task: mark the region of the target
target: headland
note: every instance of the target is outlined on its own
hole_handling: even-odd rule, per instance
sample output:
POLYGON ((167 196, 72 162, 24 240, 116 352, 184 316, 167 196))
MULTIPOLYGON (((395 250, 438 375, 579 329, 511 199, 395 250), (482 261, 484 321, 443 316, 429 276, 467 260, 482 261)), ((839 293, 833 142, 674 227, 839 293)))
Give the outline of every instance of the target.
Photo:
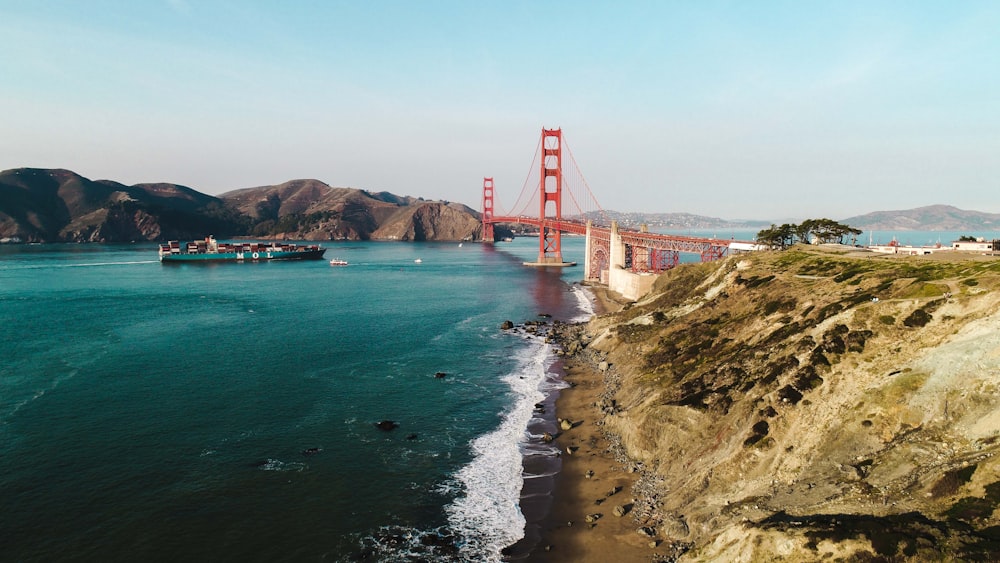
POLYGON ((661 276, 647 296, 623 306, 593 287, 599 314, 587 324, 558 327, 568 388, 561 391, 556 406, 562 467, 555 481, 555 502, 540 527, 541 538, 529 561, 673 561, 853 559, 903 561, 992 558, 1000 554, 1000 517, 1000 360, 1000 261, 971 256, 885 257, 840 250, 798 247, 791 250, 733 257, 717 263, 683 265, 661 276))

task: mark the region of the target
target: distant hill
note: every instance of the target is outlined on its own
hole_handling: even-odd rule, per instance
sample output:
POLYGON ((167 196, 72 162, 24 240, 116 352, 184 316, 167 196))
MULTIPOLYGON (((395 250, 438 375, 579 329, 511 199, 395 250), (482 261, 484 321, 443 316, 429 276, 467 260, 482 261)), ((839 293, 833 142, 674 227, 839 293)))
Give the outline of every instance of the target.
POLYGON ((385 192, 375 194, 352 188, 335 188, 317 180, 295 180, 274 186, 264 186, 233 191, 219 196, 228 204, 253 220, 252 235, 313 240, 396 240, 413 241, 436 240, 464 240, 480 237, 481 229, 479 214, 464 205, 399 196, 385 192))
POLYGON ((15 238, 28 242, 79 241, 99 241, 103 242, 201 237, 208 232, 224 234, 235 233, 246 228, 246 221, 219 199, 180 185, 159 183, 128 186, 109 180, 90 180, 68 170, 23 168, 0 172, 0 238, 15 238))
POLYGON ((478 213, 462 205, 398 196, 385 192, 375 194, 352 188, 334 188, 317 180, 295 180, 275 186, 263 186, 232 191, 219 197, 203 194, 189 187, 167 183, 148 183, 129 186, 109 180, 90 180, 69 170, 21 168, 0 172, 0 238, 30 242, 116 242, 202 238, 210 233, 220 237, 248 236, 316 240, 463 240, 480 237, 481 227, 478 213))
POLYGON ((917 230, 932 231, 936 230, 947 231, 974 230, 1000 230, 1000 214, 994 214, 960 209, 946 205, 933 205, 908 210, 880 211, 852 217, 838 221, 859 229, 871 231, 890 231, 917 230))
MULTIPOLYGON (((461 204, 348 188, 333 187, 316 179, 293 180, 277 185, 239 189, 214 197, 185 186, 168 183, 145 183, 129 186, 110 180, 91 180, 65 169, 20 168, 0 172, 0 240, 11 239, 27 242, 116 242, 191 239, 207 236, 313 240, 388 240, 417 241, 478 239, 481 235, 480 213, 461 204)), ((963 210, 944 204, 907 210, 879 211, 839 221, 862 230, 914 230, 971 231, 1000 230, 1000 214, 963 210)), ((772 221, 748 220, 735 221, 684 213, 652 213, 607 211, 584 216, 600 224, 614 220, 627 229, 644 224, 653 230, 684 229, 759 229, 768 227, 772 221)), ((497 226, 497 237, 509 236, 510 230, 497 226)))
POLYGON ((613 220, 618 222, 621 227, 636 228, 644 224, 652 230, 683 229, 760 229, 770 226, 770 221, 754 220, 729 220, 686 213, 664 213, 622 212, 610 210, 600 212, 588 212, 584 218, 592 220, 596 223, 602 223, 613 220))

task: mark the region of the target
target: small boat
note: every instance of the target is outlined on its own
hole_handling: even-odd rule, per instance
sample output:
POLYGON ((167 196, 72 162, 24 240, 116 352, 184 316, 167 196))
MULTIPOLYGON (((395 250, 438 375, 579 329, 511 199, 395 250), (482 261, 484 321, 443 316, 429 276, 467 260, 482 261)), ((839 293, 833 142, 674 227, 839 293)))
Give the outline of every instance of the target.
POLYGON ((330 260, 329 264, 332 266, 345 266, 349 263, 345 260, 335 258, 331 260, 330 260))
POLYGON ((418 258, 414 260, 414 263, 422 263, 422 259, 418 258))

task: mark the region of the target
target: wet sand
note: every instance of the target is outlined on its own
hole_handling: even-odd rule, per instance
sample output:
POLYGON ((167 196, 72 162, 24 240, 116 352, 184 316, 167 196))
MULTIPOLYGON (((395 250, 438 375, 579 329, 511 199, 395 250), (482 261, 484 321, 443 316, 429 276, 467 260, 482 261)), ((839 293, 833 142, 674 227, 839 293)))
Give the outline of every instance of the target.
POLYGON ((554 442, 561 447, 562 470, 555 477, 554 499, 549 513, 540 523, 541 540, 527 561, 562 562, 579 562, 636 561, 649 560, 655 551, 648 545, 651 540, 635 532, 639 526, 629 514, 619 517, 614 514, 615 506, 629 506, 632 502, 632 488, 638 478, 638 473, 630 473, 616 462, 608 450, 609 444, 596 424, 600 413, 594 405, 603 389, 603 377, 587 365, 573 363, 566 367, 565 379, 576 386, 561 391, 556 406, 558 417, 573 421, 574 427, 561 432, 554 442), (598 518, 592 523, 587 522, 590 515, 598 518))
MULTIPOLYGON (((573 427, 567 430, 556 427, 554 445, 558 447, 560 455, 558 473, 549 479, 554 491, 546 503, 530 502, 532 511, 542 510, 548 513, 532 524, 531 535, 535 536, 530 554, 516 558, 532 562, 574 562, 649 561, 657 551, 651 544, 651 539, 636 532, 640 525, 628 512, 623 516, 615 516, 615 507, 631 508, 633 488, 639 476, 617 462, 609 450, 610 444, 604 436, 598 423, 603 416, 595 405, 604 389, 604 375, 582 358, 567 357, 559 366, 563 371, 563 380, 571 386, 560 391, 554 405, 556 417, 572 421, 573 427)), ((595 313, 602 314, 619 310, 622 305, 616 296, 599 287, 587 287, 594 299, 595 313)), ((542 483, 526 484, 526 490, 542 483)))

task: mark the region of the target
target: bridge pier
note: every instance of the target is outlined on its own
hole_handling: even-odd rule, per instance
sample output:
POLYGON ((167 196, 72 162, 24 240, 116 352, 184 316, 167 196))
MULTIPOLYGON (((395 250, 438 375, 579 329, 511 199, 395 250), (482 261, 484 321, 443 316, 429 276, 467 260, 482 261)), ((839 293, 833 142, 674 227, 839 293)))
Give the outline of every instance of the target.
POLYGON ((648 293, 658 276, 651 273, 633 273, 626 265, 626 244, 623 240, 616 220, 611 222, 610 232, 608 276, 607 285, 610 290, 618 293, 627 299, 636 300, 648 293))
POLYGON ((494 213, 494 182, 492 177, 483 177, 483 184, 482 221, 482 241, 491 244, 495 242, 495 235, 493 219, 494 213))
POLYGON ((609 270, 618 269, 624 269, 625 265, 625 245, 621 238, 617 221, 612 221, 610 229, 610 238, 609 253, 610 257, 609 270))
POLYGON ((561 205, 562 181, 562 142, 561 129, 542 129, 541 149, 542 153, 539 184, 540 208, 539 252, 537 262, 524 262, 528 266, 569 267, 577 264, 574 262, 563 262, 561 250, 561 229, 559 225, 562 221, 561 205), (546 224, 548 203, 553 203, 555 225, 546 224))

